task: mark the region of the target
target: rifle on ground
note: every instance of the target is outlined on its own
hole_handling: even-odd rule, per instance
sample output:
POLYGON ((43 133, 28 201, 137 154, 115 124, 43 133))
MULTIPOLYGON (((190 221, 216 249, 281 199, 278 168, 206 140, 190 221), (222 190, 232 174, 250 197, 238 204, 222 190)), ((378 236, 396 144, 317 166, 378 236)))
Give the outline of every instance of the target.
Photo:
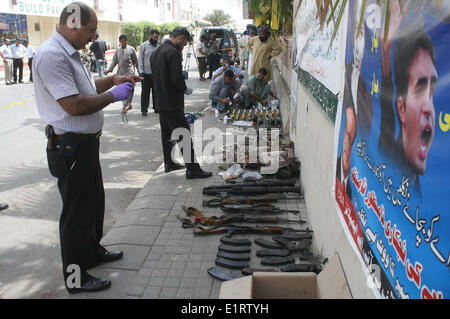
POLYGON ((219 196, 225 198, 231 195, 262 195, 266 194, 287 193, 296 193, 301 194, 301 187, 289 186, 247 186, 235 185, 232 187, 225 187, 221 188, 213 187, 215 188, 208 187, 203 190, 203 194, 206 195, 219 196))
POLYGON ((214 216, 212 217, 195 217, 195 222, 204 225, 212 225, 216 226, 225 225, 229 224, 242 222, 253 223, 271 223, 275 224, 280 223, 296 223, 305 224, 307 221, 291 219, 286 219, 275 217, 257 217, 241 215, 236 216, 222 216, 218 218, 214 216))
POLYGON ((256 208, 250 205, 229 205, 225 204, 220 206, 221 210, 228 213, 232 213, 253 214, 275 214, 288 213, 299 214, 300 212, 301 211, 295 210, 290 210, 282 209, 271 207, 262 207, 256 208))
POLYGON ((240 197, 235 197, 223 199, 221 198, 217 198, 206 201, 203 201, 203 207, 219 207, 222 205, 230 204, 231 205, 251 205, 256 208, 263 207, 274 207, 271 203, 275 203, 282 200, 298 200, 302 198, 298 197, 285 197, 271 196, 269 197, 256 198, 240 197))
POLYGON ((245 226, 227 225, 229 226, 213 227, 206 227, 200 226, 196 227, 193 232, 195 236, 196 235, 225 234, 225 237, 231 238, 234 234, 257 234, 280 235, 286 232, 291 232, 312 233, 313 231, 308 229, 306 230, 298 230, 294 229, 275 226, 259 226, 251 227, 245 226))

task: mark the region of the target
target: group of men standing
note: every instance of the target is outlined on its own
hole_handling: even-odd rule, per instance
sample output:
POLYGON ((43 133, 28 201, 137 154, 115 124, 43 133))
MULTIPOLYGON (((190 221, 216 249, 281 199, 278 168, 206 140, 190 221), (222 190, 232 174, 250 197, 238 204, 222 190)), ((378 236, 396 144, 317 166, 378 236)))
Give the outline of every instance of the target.
POLYGON ((23 83, 24 59, 27 58, 28 60, 28 65, 30 72, 29 84, 33 82, 32 64, 35 52, 34 48, 26 41, 22 44, 19 38, 15 42, 12 46, 10 39, 6 39, 4 44, 0 48, 0 56, 3 60, 4 65, 5 69, 5 79, 6 85, 10 85, 19 83, 23 83))
POLYGON ((211 173, 202 170, 195 157, 192 140, 189 147, 181 147, 185 165, 181 165, 172 159, 172 150, 174 146, 172 135, 175 129, 184 128, 190 140, 189 125, 186 120, 184 110, 184 95, 192 94, 193 90, 187 87, 182 70, 182 52, 187 43, 193 41, 190 34, 185 28, 176 28, 171 32, 169 40, 157 47, 155 40, 156 35, 141 47, 142 53, 140 66, 134 49, 128 46, 126 37, 121 37, 121 45, 116 52, 113 62, 105 73, 109 73, 118 65, 120 74, 94 78, 81 61, 80 51, 96 36, 98 21, 95 11, 83 2, 74 2, 62 11, 57 30, 37 51, 33 68, 35 76, 34 86, 37 108, 42 119, 47 124, 46 133, 48 140, 46 152, 50 173, 58 179, 58 187, 62 200, 62 209, 59 225, 63 274, 65 286, 69 293, 94 292, 105 290, 111 286, 111 281, 91 276, 87 271, 102 263, 116 261, 123 257, 123 251, 109 251, 100 244, 103 234, 103 225, 105 209, 105 194, 99 157, 100 139, 104 122, 104 108, 116 102, 129 100, 137 82, 148 80, 148 87, 153 86, 155 105, 159 106, 161 130, 165 170, 169 172, 186 168, 186 179, 201 179, 211 177, 211 173), (72 20, 75 5, 80 15, 79 25, 72 20), (138 68, 143 77, 135 75, 131 67, 138 68))

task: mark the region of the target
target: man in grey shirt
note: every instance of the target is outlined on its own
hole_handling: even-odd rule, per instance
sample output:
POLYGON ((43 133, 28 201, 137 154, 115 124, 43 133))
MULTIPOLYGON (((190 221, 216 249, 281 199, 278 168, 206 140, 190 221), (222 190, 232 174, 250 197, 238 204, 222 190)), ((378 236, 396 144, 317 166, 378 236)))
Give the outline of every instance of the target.
MULTIPOLYGON (((138 60, 136 52, 134 48, 128 45, 127 35, 122 34, 119 38, 120 45, 116 51, 111 64, 105 72, 105 76, 106 75, 113 71, 116 66, 118 66, 117 75, 134 75, 138 69, 138 60)), ((123 101, 123 109, 125 113, 132 108, 132 102, 134 94, 134 90, 127 101, 123 101)))
POLYGON ((103 108, 114 102, 125 100, 130 96, 136 81, 141 81, 138 76, 115 76, 95 79, 83 65, 79 53, 96 33, 98 21, 95 12, 84 3, 74 2, 62 10, 57 31, 37 50, 33 64, 34 88, 38 110, 44 122, 48 124, 46 128, 46 134, 48 138, 47 151, 47 159, 51 174, 58 179, 58 188, 62 198, 63 206, 59 224, 63 273, 66 287, 69 293, 90 292, 100 291, 109 288, 112 283, 108 280, 93 277, 86 272, 101 263, 114 261, 122 258, 122 251, 109 252, 99 244, 103 234, 103 225, 105 206, 105 197, 99 157, 100 137, 104 121, 103 108), (76 18, 77 12, 80 17, 76 18))
MULTIPOLYGON (((147 116, 150 100, 150 94, 153 89, 154 85, 153 81, 151 65, 151 57, 153 53, 158 47, 158 40, 160 32, 157 30, 151 30, 149 40, 143 43, 140 48, 139 53, 139 73, 144 79, 142 83, 141 108, 142 116, 147 116)), ((155 103, 155 97, 154 92, 152 92, 153 104, 153 108, 155 113, 159 113, 159 107, 155 103)))
POLYGON ((226 70, 224 75, 220 76, 214 80, 211 84, 210 89, 210 98, 212 102, 212 106, 218 109, 222 113, 228 109, 230 103, 235 103, 239 102, 239 98, 234 99, 234 95, 238 92, 238 86, 233 70, 226 70))

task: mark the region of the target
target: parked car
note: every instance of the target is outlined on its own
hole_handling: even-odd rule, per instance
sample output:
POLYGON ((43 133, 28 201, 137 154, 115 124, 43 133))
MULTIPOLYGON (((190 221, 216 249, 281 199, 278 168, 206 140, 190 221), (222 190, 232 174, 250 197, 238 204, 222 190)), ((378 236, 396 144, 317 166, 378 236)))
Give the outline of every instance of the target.
POLYGON ((211 26, 213 27, 204 27, 201 31, 200 36, 204 35, 208 37, 212 34, 216 34, 216 39, 220 41, 221 49, 226 49, 222 51, 222 57, 226 56, 230 58, 232 63, 238 60, 239 56, 239 48, 237 39, 235 34, 232 29, 225 27, 217 27, 211 26))

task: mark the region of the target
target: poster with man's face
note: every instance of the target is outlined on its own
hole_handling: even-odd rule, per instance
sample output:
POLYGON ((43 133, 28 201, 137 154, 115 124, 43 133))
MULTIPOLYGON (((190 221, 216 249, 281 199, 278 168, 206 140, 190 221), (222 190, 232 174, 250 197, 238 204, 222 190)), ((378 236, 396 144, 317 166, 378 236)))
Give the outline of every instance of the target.
POLYGON ((447 56, 450 51, 450 4, 443 3, 441 8, 436 1, 398 1, 391 1, 389 29, 385 31, 384 14, 386 8, 376 6, 378 1, 368 1, 365 18, 359 30, 361 6, 362 1, 350 1, 349 6, 345 84, 336 132, 337 146, 335 193, 338 213, 352 245, 361 258, 364 267, 373 279, 373 289, 383 298, 448 298, 450 294, 450 230, 450 188, 447 184, 450 179, 450 61, 447 56))

